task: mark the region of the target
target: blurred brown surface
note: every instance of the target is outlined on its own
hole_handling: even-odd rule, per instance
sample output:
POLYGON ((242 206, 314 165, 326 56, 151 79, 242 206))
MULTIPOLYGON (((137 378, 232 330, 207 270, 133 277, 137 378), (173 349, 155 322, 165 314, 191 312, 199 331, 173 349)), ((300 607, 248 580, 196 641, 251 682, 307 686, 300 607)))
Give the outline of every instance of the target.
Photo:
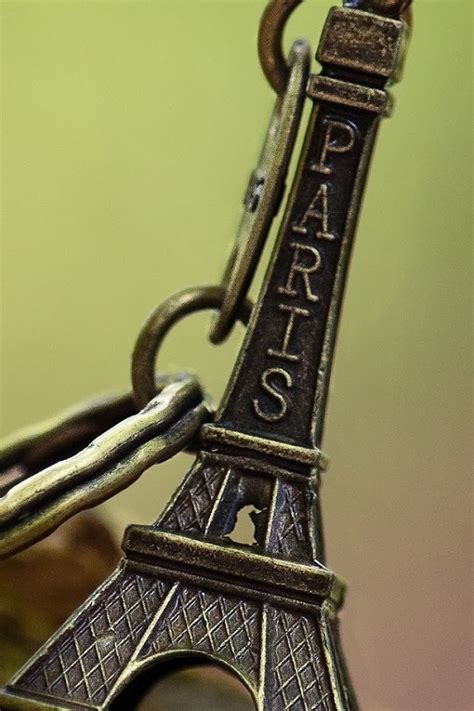
POLYGON ((47 538, 15 556, 0 562, 0 683, 5 682, 58 627, 113 569, 119 558, 119 548, 106 527, 94 513, 83 512, 66 523, 47 538))

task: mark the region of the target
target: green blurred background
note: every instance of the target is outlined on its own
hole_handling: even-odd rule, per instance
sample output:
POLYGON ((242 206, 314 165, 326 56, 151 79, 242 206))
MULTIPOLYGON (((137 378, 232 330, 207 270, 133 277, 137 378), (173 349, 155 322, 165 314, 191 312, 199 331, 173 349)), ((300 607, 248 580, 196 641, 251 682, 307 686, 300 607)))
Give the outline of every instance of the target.
MULTIPOLYGON (((264 3, 259 0, 3 2, 2 99, 3 184, 1 374, 2 432, 7 432, 96 393, 129 388, 129 354, 146 314, 168 295, 184 287, 218 281, 235 231, 242 193, 259 148, 274 98, 256 62, 256 30, 264 3)), ((323 501, 329 565, 351 583, 343 618, 344 644, 360 700, 367 711, 460 711, 474 708, 469 669, 472 664, 471 519, 471 264, 472 138, 471 79, 472 3, 468 0, 416 0, 414 30, 403 81, 395 89, 395 117, 383 123, 358 233, 339 338, 325 440, 333 464, 324 481, 323 501)), ((240 330, 221 348, 206 343, 209 315, 201 314, 178 326, 163 350, 162 368, 193 368, 216 398, 223 392, 242 334, 240 330)), ((191 460, 183 454, 144 478, 101 510, 119 533, 126 523, 152 521, 182 477, 191 460)), ((329 2, 308 0, 294 14, 285 37, 307 36, 314 49, 329 2)))

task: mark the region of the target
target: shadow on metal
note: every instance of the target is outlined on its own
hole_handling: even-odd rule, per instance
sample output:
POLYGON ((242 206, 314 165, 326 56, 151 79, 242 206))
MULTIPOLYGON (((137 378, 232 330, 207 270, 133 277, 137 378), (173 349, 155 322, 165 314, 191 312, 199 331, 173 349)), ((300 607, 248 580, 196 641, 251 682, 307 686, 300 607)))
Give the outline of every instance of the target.
POLYGON ((252 695, 242 681, 224 665, 214 663, 203 656, 183 656, 179 655, 156 662, 141 672, 127 686, 110 706, 110 711, 204 711, 256 711, 252 695))

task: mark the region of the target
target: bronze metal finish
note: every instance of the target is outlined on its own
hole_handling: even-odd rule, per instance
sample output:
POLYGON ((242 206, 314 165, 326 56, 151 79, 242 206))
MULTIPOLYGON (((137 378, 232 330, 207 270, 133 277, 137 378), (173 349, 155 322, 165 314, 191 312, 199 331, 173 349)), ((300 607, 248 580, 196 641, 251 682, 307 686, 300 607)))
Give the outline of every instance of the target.
MULTIPOLYGON (((297 6, 301 4, 304 0, 269 0, 261 18, 258 37, 258 52, 262 70, 269 83, 277 94, 281 96, 285 91, 290 77, 290 67, 286 60, 283 49, 283 33, 289 18, 297 6)), ((411 0, 344 0, 343 4, 345 8, 357 9, 397 19, 403 19, 410 27, 412 23, 411 0)))
POLYGON ((258 39, 258 50, 261 67, 268 81, 276 93, 280 95, 284 93, 288 83, 290 72, 290 68, 285 57, 282 46, 284 28, 294 9, 300 4, 303 0, 270 0, 267 5, 261 17, 258 39))
POLYGON ((163 461, 182 449, 210 416, 209 409, 203 401, 200 387, 193 378, 186 376, 167 386, 141 412, 126 419, 96 439, 83 450, 71 458, 61 461, 13 486, 0 499, 0 558, 7 557, 43 538, 76 513, 101 503, 130 485, 150 466, 163 461))
MULTIPOLYGON (((149 316, 142 329, 137 340, 132 357, 131 376, 136 401, 142 408, 156 395, 155 363, 160 346, 171 327, 185 316, 200 310, 215 309, 221 308, 226 295, 225 287, 217 287, 197 287, 184 290, 166 300, 149 316)), ((253 304, 246 299, 240 307, 239 318, 246 326, 249 320, 253 304)))
POLYGON ((14 468, 22 468, 22 477, 27 477, 51 463, 80 450, 84 446, 107 429, 137 411, 131 394, 96 397, 40 423, 30 426, 0 440, 0 495, 8 489, 8 471, 14 468))
MULTIPOLYGON (((324 66, 336 67, 356 73, 362 72, 392 83, 398 80, 401 74, 408 36, 406 32, 400 32, 400 20, 380 16, 357 10, 350 11, 335 7, 330 10, 321 38, 317 53, 317 59, 324 66)), ((361 82, 348 82, 352 85, 361 82)))
MULTIPOLYGON (((58 461, 72 456, 88 445, 91 441, 128 417, 138 413, 132 393, 118 395, 108 395, 98 396, 83 402, 41 422, 31 425, 1 439, 0 444, 0 497, 9 490, 11 480, 17 482, 28 477, 58 461)), ((162 373, 158 373, 155 380, 156 394, 160 393, 165 386, 173 383, 173 378, 162 373)))
MULTIPOLYGON (((121 693, 147 671, 168 660, 198 655, 228 667, 250 689, 257 711, 353 711, 358 708, 340 646, 337 615, 346 586, 326 567, 319 498, 320 474, 327 461, 321 450, 327 397, 338 324, 356 224, 378 126, 388 106, 387 86, 399 76, 409 27, 394 11, 392 0, 375 0, 377 13, 367 12, 368 3, 354 1, 355 8, 331 9, 317 54, 323 68, 320 77, 310 79, 308 93, 313 105, 300 158, 268 270, 225 395, 213 422, 201 428, 201 447, 196 460, 175 495, 152 525, 128 527, 123 542, 125 557, 112 575, 11 681, 0 697, 1 709, 103 710, 120 707, 121 693), (235 529, 238 515, 251 508, 252 542, 239 542, 235 529)), ((154 395, 154 358, 167 328, 181 316, 198 308, 220 308, 225 294, 224 289, 185 292, 164 304, 151 318, 140 337, 133 361, 133 382, 140 403, 154 395)))
POLYGON ((222 285, 226 290, 222 305, 211 328, 210 338, 213 343, 221 343, 229 333, 235 322, 236 314, 245 298, 252 279, 273 219, 278 211, 285 187, 285 180, 301 116, 310 63, 309 48, 306 42, 296 41, 289 56, 290 75, 283 94, 277 98, 257 167, 252 173, 244 200, 244 209, 233 249, 223 276, 222 285))

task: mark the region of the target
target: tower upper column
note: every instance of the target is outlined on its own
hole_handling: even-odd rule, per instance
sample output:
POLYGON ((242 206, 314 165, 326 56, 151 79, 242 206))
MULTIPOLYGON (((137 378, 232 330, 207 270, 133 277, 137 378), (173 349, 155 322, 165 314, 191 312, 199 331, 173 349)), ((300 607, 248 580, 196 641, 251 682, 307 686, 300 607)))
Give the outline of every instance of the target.
POLYGON ((302 152, 270 265, 239 357, 215 424, 207 431, 214 439, 218 428, 308 449, 320 447, 330 374, 340 310, 355 228, 376 131, 381 117, 389 112, 391 101, 385 87, 399 76, 408 28, 404 21, 355 9, 333 8, 328 17, 316 56, 323 68, 320 75, 310 77, 307 93, 314 103, 302 152))

